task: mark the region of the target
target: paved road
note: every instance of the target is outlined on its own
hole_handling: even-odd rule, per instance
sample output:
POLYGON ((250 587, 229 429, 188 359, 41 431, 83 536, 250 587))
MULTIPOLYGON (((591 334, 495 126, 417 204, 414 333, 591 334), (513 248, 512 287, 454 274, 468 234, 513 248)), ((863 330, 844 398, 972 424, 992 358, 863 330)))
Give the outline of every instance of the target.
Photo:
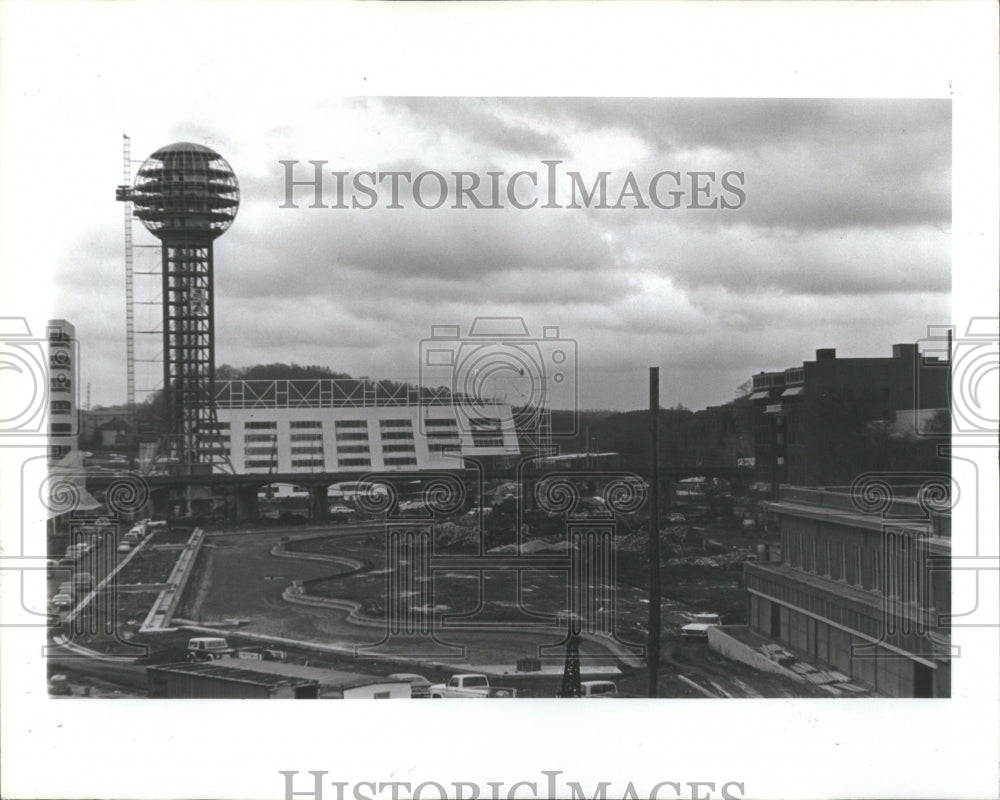
MULTIPOLYGON (((345 621, 346 613, 330 609, 293 606, 282 598, 282 592, 295 580, 323 577, 332 572, 330 563, 304 559, 276 558, 269 551, 284 536, 314 536, 325 530, 337 538, 379 534, 385 529, 380 523, 345 524, 325 529, 248 527, 209 533, 202 557, 206 564, 187 591, 202 622, 240 617, 250 621, 236 630, 341 645, 349 649, 358 644, 377 644, 383 633, 380 629, 360 627, 345 621)), ((676 633, 694 611, 672 600, 663 600, 662 611, 664 635, 662 642, 661 695, 672 697, 752 698, 757 697, 830 697, 823 690, 725 660, 709 651, 705 642, 682 641, 676 633)), ((518 657, 535 654, 540 645, 557 643, 562 637, 561 631, 546 632, 478 631, 448 631, 447 640, 464 647, 466 652, 408 653, 457 664, 512 664, 518 657)), ((54 657, 53 663, 77 674, 117 682, 131 690, 145 690, 144 667, 89 661, 85 659, 54 657)), ((647 606, 640 590, 619 593, 623 611, 621 629, 626 637, 640 643, 645 638, 644 623, 647 606)), ((640 669, 619 679, 623 693, 646 696, 646 670, 640 669)), ((538 696, 552 696, 554 681, 537 681, 538 696)), ((170 637, 170 648, 181 648, 188 634, 182 632, 170 637)), ((582 656, 595 655, 603 650, 584 641, 582 656)), ((161 649, 168 643, 161 637, 156 644, 161 649)), ((530 684, 522 694, 536 694, 530 684)), ((550 653, 559 659, 561 649, 550 653)), ((408 654, 405 646, 396 653, 408 654)))

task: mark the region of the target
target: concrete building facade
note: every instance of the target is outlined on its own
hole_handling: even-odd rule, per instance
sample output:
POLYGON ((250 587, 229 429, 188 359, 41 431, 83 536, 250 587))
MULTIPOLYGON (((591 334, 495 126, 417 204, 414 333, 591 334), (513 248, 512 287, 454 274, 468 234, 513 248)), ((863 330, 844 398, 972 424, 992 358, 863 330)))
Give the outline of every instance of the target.
POLYGON ((244 392, 238 385, 221 390, 216 410, 219 428, 218 446, 225 452, 236 474, 271 473, 292 474, 400 471, 462 468, 464 458, 500 458, 517 456, 520 448, 511 406, 500 404, 477 404, 474 411, 455 404, 426 404, 376 397, 348 402, 323 402, 318 392, 314 400, 302 400, 302 393, 287 390, 271 393, 263 402, 259 393, 244 392))
POLYGON ((748 623, 751 629, 818 663, 829 666, 889 697, 950 697, 950 636, 946 618, 950 611, 950 514, 928 503, 922 495, 894 498, 876 511, 868 511, 856 492, 782 487, 780 499, 764 506, 781 538, 780 561, 746 562, 744 574, 748 597, 748 623))

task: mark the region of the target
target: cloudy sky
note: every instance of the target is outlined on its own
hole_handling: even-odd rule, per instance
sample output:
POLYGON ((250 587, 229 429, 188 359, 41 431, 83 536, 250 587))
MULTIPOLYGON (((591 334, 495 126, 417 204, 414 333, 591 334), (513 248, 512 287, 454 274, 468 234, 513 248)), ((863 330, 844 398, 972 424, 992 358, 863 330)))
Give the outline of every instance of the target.
MULTIPOLYGON (((121 205, 114 202, 114 188, 122 179, 121 133, 129 133, 136 162, 170 141, 197 141, 220 151, 237 173, 243 197, 236 223, 216 244, 216 363, 240 366, 273 361, 319 364, 356 375, 415 380, 419 375, 420 343, 436 324, 461 325, 463 336, 476 316, 521 316, 534 336, 550 325, 576 344, 580 408, 636 409, 646 402, 646 367, 661 366, 663 404, 698 408, 727 401, 753 372, 797 365, 825 346, 845 356, 885 356, 894 342, 918 340, 930 324, 947 324, 950 315, 951 103, 946 100, 803 100, 344 96, 324 89, 320 78, 293 86, 206 56, 152 82, 143 60, 164 55, 130 34, 116 51, 112 34, 80 38, 70 23, 50 27, 43 44, 14 41, 4 54, 4 101, 24 124, 6 126, 3 154, 5 214, 16 205, 18 222, 4 244, 32 254, 31 277, 4 275, 5 282, 33 281, 50 292, 52 312, 75 323, 83 354, 82 378, 95 405, 122 401, 125 393, 125 296, 121 205), (542 160, 559 160, 559 204, 568 205, 569 171, 579 172, 587 185, 607 171, 611 205, 630 171, 650 207, 588 208, 477 209, 419 208, 406 188, 401 209, 389 209, 386 183, 374 209, 310 209, 311 190, 296 188, 297 209, 286 208, 283 160, 299 160, 297 178, 309 177, 309 160, 325 160, 327 172, 393 171, 486 173, 545 172, 542 160), (662 171, 716 173, 741 172, 745 202, 739 208, 693 209, 690 186, 679 209, 660 209, 648 201, 649 180, 662 171)), ((158 328, 156 282, 139 275, 135 288, 139 330, 158 328)), ((139 391, 159 385, 158 369, 139 363, 139 391)), ((159 355, 157 336, 138 337, 139 358, 159 355)), ((137 271, 156 267, 156 251, 138 249, 137 271)), ((502 380, 493 390, 514 402, 521 388, 502 380)), ((136 222, 136 244, 156 243, 136 222)), ((325 200, 336 201, 332 177, 325 200)))

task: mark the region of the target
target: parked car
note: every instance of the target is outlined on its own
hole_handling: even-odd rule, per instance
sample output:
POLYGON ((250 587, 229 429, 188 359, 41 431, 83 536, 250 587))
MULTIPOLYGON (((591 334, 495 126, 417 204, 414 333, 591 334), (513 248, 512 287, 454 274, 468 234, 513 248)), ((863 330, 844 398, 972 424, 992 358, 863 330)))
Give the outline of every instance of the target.
POLYGON ((75 591, 87 591, 93 588, 94 583, 92 575, 88 573, 76 573, 72 579, 72 584, 75 591))
POLYGON ((426 698, 430 697, 430 693, 431 683, 424 677, 418 674, 408 673, 396 673, 388 676, 388 680, 401 681, 406 681, 411 685, 411 698, 426 698))
POLYGON ((117 552, 122 554, 126 554, 131 552, 132 548, 131 544, 126 541, 122 541, 117 547, 117 552))
POLYGON ((287 652, 273 648, 260 646, 256 647, 249 647, 237 649, 234 654, 238 659, 248 660, 269 661, 278 661, 283 662, 287 660, 287 652))
POLYGON ((196 637, 189 639, 187 647, 187 660, 192 661, 206 661, 215 660, 233 654, 234 650, 230 647, 226 639, 221 637, 196 637))
POLYGON ((71 607, 73 602, 71 594, 66 593, 58 593, 52 597, 52 605, 56 608, 61 609, 71 607))
POLYGON ((334 518, 338 518, 342 519, 350 517, 353 511, 350 507, 343 505, 334 505, 329 508, 329 515, 334 518))
POLYGON ((697 613, 693 615, 693 622, 683 626, 681 629, 681 636, 684 638, 703 639, 707 638, 709 628, 722 625, 721 617, 715 613, 697 613))
POLYGON ((430 698, 457 698, 516 697, 516 689, 505 687, 491 687, 485 674, 459 674, 451 677, 447 683, 432 685, 429 689, 430 698))
POLYGON ((613 681, 603 680, 581 681, 582 697, 614 697, 618 696, 617 686, 613 681))

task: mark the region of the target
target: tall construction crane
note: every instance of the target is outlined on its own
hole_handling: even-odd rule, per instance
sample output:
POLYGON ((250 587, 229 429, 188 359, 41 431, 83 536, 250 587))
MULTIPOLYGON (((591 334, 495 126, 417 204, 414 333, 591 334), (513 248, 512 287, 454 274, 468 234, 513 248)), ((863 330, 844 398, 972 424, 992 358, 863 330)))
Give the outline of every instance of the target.
POLYGON ((126 293, 126 327, 127 403, 128 417, 133 430, 136 431, 135 398, 135 349, 133 259, 132 216, 132 182, 130 148, 130 137, 123 133, 123 183, 116 188, 116 200, 124 203, 124 246, 126 293))

